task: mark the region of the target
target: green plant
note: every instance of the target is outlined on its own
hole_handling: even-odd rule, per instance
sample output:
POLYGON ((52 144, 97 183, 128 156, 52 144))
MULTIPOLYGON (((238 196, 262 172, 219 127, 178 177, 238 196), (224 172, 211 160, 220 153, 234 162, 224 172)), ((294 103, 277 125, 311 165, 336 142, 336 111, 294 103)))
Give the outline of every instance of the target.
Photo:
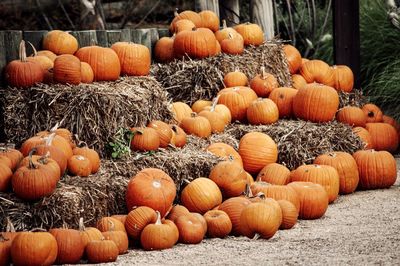
POLYGON ((106 149, 113 159, 118 159, 132 155, 131 154, 131 148, 130 150, 131 141, 135 133, 128 128, 119 128, 118 130, 110 142, 107 143, 106 149))

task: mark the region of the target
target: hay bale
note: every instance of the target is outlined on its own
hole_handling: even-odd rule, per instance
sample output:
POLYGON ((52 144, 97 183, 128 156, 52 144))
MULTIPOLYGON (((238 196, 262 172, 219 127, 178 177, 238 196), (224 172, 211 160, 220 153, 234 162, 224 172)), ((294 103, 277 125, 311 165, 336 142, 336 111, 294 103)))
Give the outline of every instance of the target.
POLYGON ((249 79, 260 73, 261 66, 264 66, 266 71, 274 75, 277 79, 280 86, 291 86, 292 82, 288 68, 288 64, 282 48, 282 43, 278 41, 269 41, 257 47, 251 46, 247 47, 242 55, 229 55, 223 53, 217 56, 198 60, 193 60, 189 59, 183 60, 175 60, 167 64, 157 64, 152 67, 152 74, 166 89, 170 94, 174 101, 183 101, 190 104, 199 99, 212 99, 223 86, 223 77, 225 73, 238 69, 246 74, 249 79))
POLYGON ((9 142, 18 143, 40 131, 49 129, 61 120, 61 126, 67 128, 90 146, 93 147, 103 155, 105 145, 114 134, 122 127, 145 126, 150 120, 157 119, 168 121, 172 119, 172 115, 168 107, 169 103, 168 94, 153 77, 123 77, 114 82, 98 82, 91 84, 69 85, 55 84, 51 85, 39 84, 28 89, 14 88, 8 88, 1 91, 3 105, 5 109, 5 132, 9 142))
POLYGON ((347 93, 345 92, 339 92, 339 108, 341 108, 349 105, 352 106, 360 107, 360 108, 364 105, 369 101, 368 97, 364 96, 362 90, 361 90, 356 89, 351 92, 347 93))

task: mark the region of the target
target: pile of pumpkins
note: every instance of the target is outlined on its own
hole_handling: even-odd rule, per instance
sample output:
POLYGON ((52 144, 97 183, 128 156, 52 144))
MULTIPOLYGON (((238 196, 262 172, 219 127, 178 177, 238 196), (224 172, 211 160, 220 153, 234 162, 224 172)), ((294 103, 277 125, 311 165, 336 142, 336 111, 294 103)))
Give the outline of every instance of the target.
POLYGON ((85 146, 81 147, 77 147, 70 131, 64 128, 55 128, 49 131, 43 131, 23 142, 19 150, 12 148, 5 147, 0 149, 0 192, 7 192, 12 189, 16 196, 27 201, 35 201, 52 194, 56 188, 58 182, 63 175, 67 172, 71 175, 76 175, 82 177, 86 177, 97 172, 100 167, 100 159, 99 155, 96 151, 85 146))

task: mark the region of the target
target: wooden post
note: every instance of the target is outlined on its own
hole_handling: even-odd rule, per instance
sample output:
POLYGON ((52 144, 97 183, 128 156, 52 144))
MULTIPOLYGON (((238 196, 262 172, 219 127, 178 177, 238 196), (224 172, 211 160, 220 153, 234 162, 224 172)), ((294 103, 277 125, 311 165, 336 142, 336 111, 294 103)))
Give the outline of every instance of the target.
POLYGON ((235 25, 240 23, 240 15, 239 0, 219 0, 220 6, 220 15, 221 19, 225 19, 227 23, 228 27, 229 26, 235 25))
POLYGON ((5 33, 4 31, 0 31, 0 87, 4 85, 5 85, 4 79, 3 79, 4 77, 3 73, 4 69, 7 64, 6 51, 5 37, 5 33))
POLYGON ((209 10, 213 11, 214 12, 219 16, 219 1, 217 0, 196 0, 195 3, 195 7, 196 11, 209 10))
POLYGON ((334 42, 334 58, 335 64, 341 64, 348 65, 353 71, 355 80, 354 87, 356 88, 360 88, 360 40, 359 17, 359 0, 334 0, 333 9, 333 20, 334 42))
POLYGON ((132 38, 131 37, 131 30, 129 29, 123 29, 122 28, 121 33, 120 41, 127 42, 131 42, 132 38))
POLYGON ((108 40, 107 31, 105 30, 98 30, 96 31, 96 35, 97 41, 99 46, 106 47, 108 47, 108 40))
POLYGON ((261 27, 264 32, 264 36, 266 40, 271 40, 274 36, 274 18, 273 5, 272 0, 251 0, 250 7, 250 14, 251 22, 255 23, 261 26, 261 27))
POLYGON ((109 30, 107 31, 108 45, 106 46, 111 47, 115 42, 119 42, 121 39, 121 30, 109 30))
MULTIPOLYGON (((42 48, 42 42, 43 38, 47 33, 49 31, 24 31, 23 34, 23 38, 26 42, 30 42, 34 46, 36 50, 41 50, 42 48)), ((27 44, 26 48, 27 54, 28 56, 32 54, 33 54, 33 50, 29 44, 27 44)))
POLYGON ((159 40, 160 39, 163 37, 167 37, 171 35, 170 34, 169 29, 165 28, 166 29, 158 29, 159 40))
POLYGON ((7 63, 8 62, 19 58, 19 45, 22 40, 22 31, 6 31, 4 36, 5 44, 5 51, 7 63))
POLYGON ((79 47, 83 47, 88 46, 95 45, 97 44, 97 40, 96 31, 94 30, 86 30, 84 31, 74 31, 70 33, 74 36, 75 36, 78 41, 79 45, 79 47))

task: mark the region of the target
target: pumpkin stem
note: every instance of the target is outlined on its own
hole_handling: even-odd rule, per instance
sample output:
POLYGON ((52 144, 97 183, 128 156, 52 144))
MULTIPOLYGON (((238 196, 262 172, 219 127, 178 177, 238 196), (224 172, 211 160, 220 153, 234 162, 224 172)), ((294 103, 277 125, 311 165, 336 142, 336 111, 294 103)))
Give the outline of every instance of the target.
POLYGON ((27 61, 26 57, 26 53, 25 42, 23 39, 20 43, 19 48, 19 53, 20 61, 25 62, 27 61))
POLYGON ((252 239, 253 240, 257 240, 262 236, 258 233, 256 233, 252 239))
POLYGON ((31 47, 33 51, 33 56, 37 56, 37 51, 33 44, 31 42, 27 41, 28 43, 31 47))
POLYGON ((161 216, 159 211, 156 211, 157 217, 157 219, 155 223, 157 225, 161 225, 162 224, 161 220, 161 216))
POLYGON ((218 96, 214 98, 210 111, 213 112, 215 111, 216 106, 218 103, 218 101, 220 97, 220 95, 218 95, 218 96))
POLYGON ((45 137, 45 145, 47 146, 51 146, 52 144, 52 142, 56 135, 56 133, 51 133, 49 136, 45 137))
POLYGON ((85 231, 84 220, 83 222, 83 217, 80 217, 79 222, 79 231, 85 231))
POLYGON ((11 240, 10 239, 5 237, 1 232, 0 235, 0 242, 3 242, 11 240))
POLYGON ((15 228, 9 217, 6 217, 6 224, 7 222, 6 228, 6 232, 16 232, 15 228))
POLYGON ((330 152, 328 155, 331 157, 336 158, 337 156, 338 155, 334 152, 330 152))
POLYGON ((223 19, 222 22, 222 28, 225 29, 227 28, 227 24, 225 19, 223 19))
POLYGON ((192 112, 191 115, 192 118, 197 117, 197 114, 194 112, 192 112))
POLYGON ((55 126, 50 129, 50 132, 55 132, 59 127, 61 122, 59 122, 61 121, 57 122, 55 126))
POLYGON ((368 113, 368 117, 374 117, 374 112, 373 111, 369 111, 368 113))
POLYGON ((176 8, 175 7, 174 16, 175 17, 179 17, 179 15, 178 10, 180 9, 176 8))
POLYGON ((250 188, 250 184, 248 183, 246 183, 245 192, 244 190, 244 195, 248 198, 253 198, 254 196, 250 188))
POLYGON ((37 149, 35 148, 31 149, 31 150, 28 155, 29 157, 29 168, 32 169, 36 169, 37 167, 37 166, 33 161, 32 157, 35 152, 36 154, 37 149))
POLYGON ((110 224, 110 227, 108 231, 112 232, 113 231, 115 230, 115 226, 114 222, 113 222, 110 220, 106 221, 110 224))
POLYGON ((38 159, 38 162, 42 164, 47 164, 48 162, 48 158, 50 157, 50 153, 48 150, 45 155, 44 155, 38 159))
POLYGON ((33 229, 28 232, 46 232, 48 231, 42 228, 33 228, 33 229))
POLYGON ((263 67, 262 65, 261 70, 262 78, 264 79, 266 77, 266 73, 264 65, 263 67))

